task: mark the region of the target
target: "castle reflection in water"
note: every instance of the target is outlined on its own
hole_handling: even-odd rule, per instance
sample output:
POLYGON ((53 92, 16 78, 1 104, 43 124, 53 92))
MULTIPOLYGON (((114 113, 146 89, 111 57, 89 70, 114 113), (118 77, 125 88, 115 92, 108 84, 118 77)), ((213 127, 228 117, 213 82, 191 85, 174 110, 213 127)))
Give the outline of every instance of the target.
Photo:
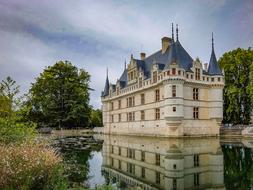
POLYGON ((145 137, 123 136, 107 136, 103 136, 103 164, 102 169, 108 178, 112 183, 116 183, 123 187, 131 187, 148 190, 153 189, 175 190, 182 189, 225 189, 224 182, 223 155, 218 138, 195 139, 189 138, 188 139, 184 138, 159 138, 145 137))

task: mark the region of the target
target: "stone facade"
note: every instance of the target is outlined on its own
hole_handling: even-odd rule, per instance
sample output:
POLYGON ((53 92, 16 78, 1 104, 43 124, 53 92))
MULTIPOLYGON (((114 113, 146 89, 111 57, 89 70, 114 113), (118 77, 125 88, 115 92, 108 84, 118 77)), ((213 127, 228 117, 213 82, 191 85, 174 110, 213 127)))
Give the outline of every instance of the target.
POLYGON ((135 59, 132 55, 129 63, 125 69, 121 77, 115 85, 109 84, 108 75, 106 83, 105 89, 102 93, 102 104, 104 132, 110 134, 146 135, 151 136, 172 136, 176 137, 183 136, 210 136, 219 135, 219 130, 223 116, 223 97, 224 77, 218 66, 214 51, 213 44, 211 57, 208 68, 203 68, 202 62, 197 57, 194 61, 183 48, 178 40, 175 43, 173 39, 165 37, 162 40, 162 49, 147 58, 143 52, 140 59, 135 59), (149 61, 153 59, 152 63, 149 61))

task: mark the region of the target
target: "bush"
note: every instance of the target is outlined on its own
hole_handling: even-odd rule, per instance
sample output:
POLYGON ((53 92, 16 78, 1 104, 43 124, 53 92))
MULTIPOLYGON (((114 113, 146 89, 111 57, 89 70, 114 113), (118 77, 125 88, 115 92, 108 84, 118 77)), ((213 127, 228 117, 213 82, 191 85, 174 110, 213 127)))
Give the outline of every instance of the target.
POLYGON ((25 189, 47 190, 60 189, 67 189, 67 182, 63 175, 63 167, 61 163, 61 157, 52 149, 40 144, 24 143, 20 145, 0 145, 0 189, 8 190, 25 189))
POLYGON ((26 141, 30 141, 34 139, 36 133, 35 129, 35 125, 30 123, 22 123, 18 122, 13 118, 0 118, 0 143, 8 144, 11 143, 21 143, 26 141))

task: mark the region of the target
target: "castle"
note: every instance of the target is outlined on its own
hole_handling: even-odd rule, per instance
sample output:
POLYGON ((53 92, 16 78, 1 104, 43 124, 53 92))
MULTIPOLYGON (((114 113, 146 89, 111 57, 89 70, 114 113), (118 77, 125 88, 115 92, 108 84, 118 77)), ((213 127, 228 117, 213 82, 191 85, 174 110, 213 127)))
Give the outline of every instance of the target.
POLYGON ((141 135, 150 136, 171 136, 175 137, 186 136, 214 136, 219 135, 219 130, 223 116, 223 98, 224 76, 218 65, 214 49, 213 35, 212 38, 212 49, 209 64, 203 64, 197 57, 194 61, 181 44, 178 37, 178 26, 176 29, 176 39, 174 39, 174 30, 172 24, 172 37, 163 37, 160 50, 151 55, 146 57, 145 53, 140 53, 140 59, 135 59, 132 54, 129 64, 125 68, 121 76, 114 85, 109 83, 108 72, 104 89, 101 96, 104 128, 104 133, 111 134, 141 135))

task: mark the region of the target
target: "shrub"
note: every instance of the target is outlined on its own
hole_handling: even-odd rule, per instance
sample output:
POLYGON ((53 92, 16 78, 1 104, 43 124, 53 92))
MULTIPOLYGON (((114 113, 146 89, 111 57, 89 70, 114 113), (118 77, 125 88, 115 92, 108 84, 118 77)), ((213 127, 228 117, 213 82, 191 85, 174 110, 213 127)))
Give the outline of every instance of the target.
POLYGON ((30 123, 21 123, 16 121, 15 118, 0 118, 0 143, 8 144, 11 143, 21 143, 26 141, 30 141, 34 139, 36 133, 35 129, 35 125, 30 123))
POLYGON ((0 189, 8 190, 25 189, 47 190, 60 189, 67 189, 67 182, 63 175, 63 167, 61 164, 61 157, 52 149, 40 144, 24 143, 18 146, 13 144, 5 145, 0 145, 0 189))

